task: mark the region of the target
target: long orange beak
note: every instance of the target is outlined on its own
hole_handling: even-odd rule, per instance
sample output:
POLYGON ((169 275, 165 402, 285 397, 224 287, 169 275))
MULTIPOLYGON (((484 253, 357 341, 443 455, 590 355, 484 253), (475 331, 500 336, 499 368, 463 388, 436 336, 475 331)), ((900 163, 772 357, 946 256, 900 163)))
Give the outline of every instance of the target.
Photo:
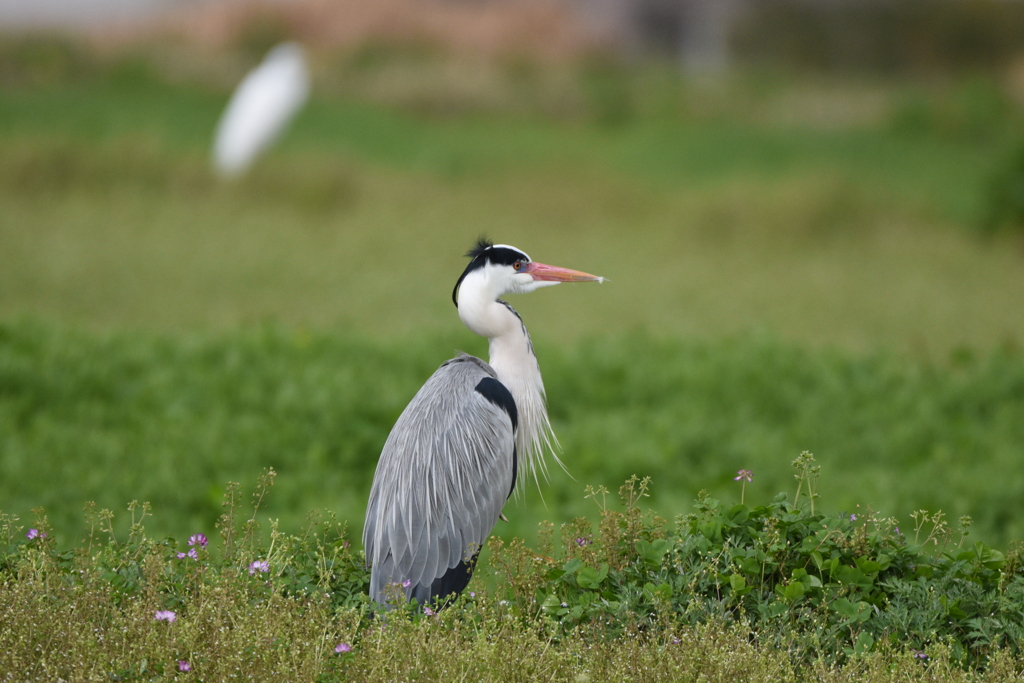
POLYGON ((570 282, 587 282, 592 281, 603 282, 605 278, 582 272, 535 262, 531 262, 526 267, 524 272, 531 275, 534 280, 541 281, 570 282))

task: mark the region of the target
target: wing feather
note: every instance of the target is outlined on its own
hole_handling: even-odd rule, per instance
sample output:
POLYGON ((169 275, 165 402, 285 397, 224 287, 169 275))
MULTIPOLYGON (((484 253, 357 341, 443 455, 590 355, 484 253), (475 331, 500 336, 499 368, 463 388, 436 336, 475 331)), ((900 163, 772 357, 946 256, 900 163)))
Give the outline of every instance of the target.
POLYGON ((490 366, 478 359, 464 355, 443 364, 422 387, 400 416, 382 451, 371 490, 363 539, 367 560, 371 567, 371 598, 384 603, 388 585, 411 581, 405 595, 423 595, 433 582, 464 561, 469 561, 482 547, 499 516, 512 486, 515 430, 509 414, 474 388, 484 377, 496 378, 490 366))

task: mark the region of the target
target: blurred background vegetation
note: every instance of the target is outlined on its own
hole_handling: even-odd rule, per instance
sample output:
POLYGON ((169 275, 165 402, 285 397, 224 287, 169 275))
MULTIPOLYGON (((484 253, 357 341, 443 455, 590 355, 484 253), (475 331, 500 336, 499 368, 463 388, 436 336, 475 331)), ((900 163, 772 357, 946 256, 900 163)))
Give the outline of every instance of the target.
MULTIPOLYGON (((148 29, 105 27, 70 33, 12 31, 0 38, 0 509, 22 515, 42 505, 67 543, 79 533, 86 500, 120 511, 132 498, 154 502, 156 533, 211 533, 226 480, 250 483, 269 465, 280 473, 267 510, 293 530, 312 507, 334 510, 358 531, 376 458, 395 418, 426 377, 457 349, 485 356, 487 344, 461 327, 449 298, 466 250, 480 233, 522 247, 536 259, 607 276, 605 286, 567 286, 513 301, 535 338, 567 469, 511 504, 497 533, 531 536, 539 518, 562 522, 585 512, 584 485, 616 486, 631 473, 654 476, 652 505, 663 514, 686 512, 699 489, 738 499, 735 470, 754 470, 749 500, 793 488, 790 460, 810 449, 824 466, 820 489, 829 508, 854 510, 857 504, 900 516, 922 507, 975 516, 978 536, 996 544, 1024 536, 1024 35, 1024 8, 1013 2, 891 3, 758 2, 735 14, 724 33, 727 59, 698 59, 673 14, 687 3, 648 3, 620 43, 563 40, 573 48, 544 50, 512 39, 467 46, 442 31, 367 34, 330 42, 304 4, 261 5, 229 14, 213 39, 201 40, 173 20, 148 29), (212 131, 234 85, 278 40, 302 39, 311 50, 315 94, 281 141, 241 181, 221 182, 208 167, 212 131)), ((482 12, 492 3, 431 2, 441 12, 482 12)))

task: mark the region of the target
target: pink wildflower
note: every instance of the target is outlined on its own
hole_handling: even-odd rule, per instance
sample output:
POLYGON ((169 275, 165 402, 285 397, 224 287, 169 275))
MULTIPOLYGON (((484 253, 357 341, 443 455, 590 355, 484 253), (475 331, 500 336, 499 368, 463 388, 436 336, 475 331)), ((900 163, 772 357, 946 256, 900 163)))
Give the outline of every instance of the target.
POLYGON ((269 564, 266 560, 258 560, 251 563, 248 568, 250 575, 254 575, 258 571, 264 573, 266 573, 270 571, 269 564))

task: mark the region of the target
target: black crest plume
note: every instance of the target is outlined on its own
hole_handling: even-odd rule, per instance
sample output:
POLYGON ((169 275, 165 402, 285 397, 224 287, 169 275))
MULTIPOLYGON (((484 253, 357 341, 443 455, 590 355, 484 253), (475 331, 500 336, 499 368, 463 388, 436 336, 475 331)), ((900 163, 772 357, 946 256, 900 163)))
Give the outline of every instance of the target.
POLYGON ((466 257, 474 259, 487 250, 493 248, 493 242, 484 236, 481 236, 474 247, 465 254, 466 257))

